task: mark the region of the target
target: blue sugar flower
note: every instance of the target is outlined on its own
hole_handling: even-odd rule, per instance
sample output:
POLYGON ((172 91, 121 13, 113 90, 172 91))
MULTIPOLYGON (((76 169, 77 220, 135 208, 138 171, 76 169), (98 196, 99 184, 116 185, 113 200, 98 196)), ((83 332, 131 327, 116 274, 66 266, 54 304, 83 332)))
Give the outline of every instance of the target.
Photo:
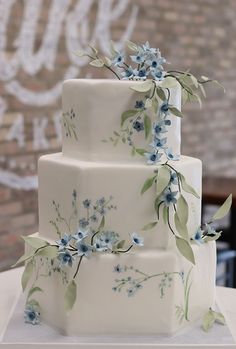
POLYGON ((165 118, 164 123, 166 126, 170 126, 171 124, 171 120, 167 119, 166 120, 165 118))
POLYGON ((216 235, 220 234, 221 232, 222 231, 218 232, 212 227, 208 224, 206 222, 205 226, 207 231, 207 235, 213 237, 216 235))
POLYGON ((119 264, 115 266, 114 267, 114 272, 115 272, 119 273, 124 272, 124 268, 119 264))
POLYGON ((29 305, 27 305, 25 309, 24 314, 25 323, 30 323, 34 325, 36 325, 40 323, 40 314, 33 306, 29 305))
POLYGON ((130 55, 131 60, 136 63, 139 64, 144 62, 146 57, 145 52, 144 54, 143 50, 139 50, 141 51, 138 51, 136 55, 130 55))
POLYGON ((130 234, 131 240, 133 244, 139 246, 143 246, 144 244, 144 238, 140 236, 135 232, 131 233, 130 234))
POLYGON ((83 202, 84 209, 85 208, 87 209, 91 207, 91 200, 87 199, 86 198, 83 202))
POLYGON ((74 257, 72 256, 68 250, 64 250, 64 251, 59 252, 58 258, 60 262, 60 266, 62 265, 66 265, 72 267, 73 261, 74 261, 74 257))
POLYGON ((151 68, 152 68, 153 71, 158 70, 160 70, 160 66, 158 57, 154 54, 149 54, 147 61, 146 59, 146 64, 151 68))
POLYGON ((135 108, 138 109, 145 109, 145 105, 143 100, 137 100, 135 104, 135 108))
POLYGON ((167 148, 169 149, 165 149, 165 153, 168 160, 176 161, 180 159, 180 155, 174 154, 172 150, 172 148, 167 148))
POLYGON ((92 252, 92 247, 89 245, 81 241, 79 241, 76 245, 77 251, 77 255, 80 256, 84 256, 88 258, 89 258, 92 252))
POLYGON ((144 130, 144 126, 143 122, 140 122, 136 120, 133 124, 133 128, 138 132, 139 132, 144 130))
POLYGON ((161 120, 161 121, 153 123, 152 134, 155 135, 159 136, 161 133, 165 133, 167 132, 166 127, 165 121, 163 120, 161 120))
POLYGON ((83 218, 79 220, 79 225, 82 229, 86 228, 89 224, 88 220, 87 220, 84 218, 83 218))
POLYGON ((153 48, 151 48, 149 43, 147 40, 146 43, 142 45, 142 49, 144 52, 150 54, 148 53, 157 54, 159 55, 160 53, 159 49, 153 48))
POLYGON ((58 251, 59 250, 60 251, 66 248, 68 245, 72 237, 72 236, 67 234, 66 232, 61 239, 56 241, 56 242, 59 247, 58 251))
POLYGON ((170 206, 172 204, 176 204, 177 202, 176 196, 178 193, 178 191, 173 191, 173 192, 168 189, 166 189, 163 193, 161 199, 161 201, 164 201, 164 203, 166 206, 170 206))
POLYGON ((114 245, 119 241, 119 235, 116 233, 112 231, 104 231, 99 237, 100 241, 109 249, 112 250, 114 245))
POLYGON ((155 151, 156 152, 148 153, 144 153, 144 155, 147 159, 147 161, 148 159, 147 164, 153 165, 157 163, 157 161, 158 163, 161 157, 163 155, 159 153, 155 151))
POLYGON ((168 101, 165 101, 161 104, 160 109, 160 113, 165 114, 163 115, 167 116, 169 112, 169 106, 168 101))
POLYGON ((156 81, 161 81, 165 78, 166 72, 164 70, 158 69, 152 69, 151 72, 151 74, 156 81))
POLYGON ((176 172, 171 172, 170 181, 170 183, 175 185, 178 184, 178 178, 176 172))
POLYGON ((134 75, 133 70, 131 66, 129 66, 129 67, 125 69, 125 70, 121 72, 121 75, 123 80, 127 80, 133 78, 134 75))
POLYGON ((124 54, 119 52, 117 52, 116 55, 113 56, 112 60, 112 64, 115 66, 117 66, 123 63, 124 61, 124 54))
POLYGON ((147 72, 145 68, 141 68, 140 70, 135 69, 134 72, 134 79, 139 80, 146 80, 147 76, 147 72))
POLYGON ((161 138, 155 138, 151 144, 150 145, 151 147, 156 148, 160 148, 165 149, 165 145, 167 141, 167 138, 159 139, 161 138))
POLYGON ((193 239, 196 243, 200 245, 201 244, 205 242, 203 240, 202 237, 204 231, 199 227, 195 233, 193 237, 193 239))
POLYGON ((82 241, 84 239, 89 235, 89 231, 87 230, 78 229, 74 235, 73 234, 73 239, 75 239, 78 243, 78 241, 82 241))

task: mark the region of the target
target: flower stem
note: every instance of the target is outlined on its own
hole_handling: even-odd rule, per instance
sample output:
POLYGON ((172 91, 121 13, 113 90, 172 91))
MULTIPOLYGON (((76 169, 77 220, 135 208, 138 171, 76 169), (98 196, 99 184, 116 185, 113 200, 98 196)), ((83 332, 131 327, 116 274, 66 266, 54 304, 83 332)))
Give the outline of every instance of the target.
POLYGON ((73 277, 74 280, 77 275, 79 271, 80 266, 84 255, 83 254, 80 258, 76 271, 73 277))
POLYGON ((131 246, 127 249, 125 250, 121 250, 115 251, 118 253, 125 253, 129 251, 130 251, 133 246, 134 245, 129 245, 131 246))
POLYGON ((169 206, 167 209, 167 220, 169 228, 173 235, 175 236, 175 233, 171 226, 169 216, 169 206))

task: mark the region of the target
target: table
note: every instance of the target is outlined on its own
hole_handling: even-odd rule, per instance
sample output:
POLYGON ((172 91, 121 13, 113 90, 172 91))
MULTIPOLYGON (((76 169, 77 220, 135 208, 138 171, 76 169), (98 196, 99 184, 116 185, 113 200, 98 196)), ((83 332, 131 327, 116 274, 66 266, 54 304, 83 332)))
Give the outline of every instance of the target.
MULTIPOLYGON (((20 291, 20 281, 23 268, 17 268, 9 271, 4 272, 0 273, 0 333, 2 332, 5 320, 13 303, 15 303, 20 291)), ((236 340, 236 290, 231 288, 217 287, 216 291, 217 295, 217 299, 226 318, 228 325, 235 340, 236 340)))
MULTIPOLYGON (((232 193, 232 204, 230 216, 230 225, 228 237, 227 241, 229 245, 230 250, 236 250, 236 178, 216 177, 204 177, 203 180, 202 197, 203 209, 206 204, 220 205, 223 203, 230 193, 232 193)), ((234 267, 234 287, 236 287, 236 260, 235 258, 234 267)), ((224 234, 223 237, 224 240, 224 234)))

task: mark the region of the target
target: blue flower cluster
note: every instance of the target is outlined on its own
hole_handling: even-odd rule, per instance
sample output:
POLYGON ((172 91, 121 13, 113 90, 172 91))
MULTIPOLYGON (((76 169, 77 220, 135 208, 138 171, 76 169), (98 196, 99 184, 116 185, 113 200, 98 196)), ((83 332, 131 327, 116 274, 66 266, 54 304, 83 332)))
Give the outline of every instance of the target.
POLYGON ((134 55, 129 56, 130 60, 136 65, 135 67, 128 65, 125 61, 125 57, 124 53, 116 51, 116 49, 113 53, 111 62, 113 66, 117 67, 121 69, 121 73, 122 79, 127 80, 146 80, 147 78, 151 78, 155 80, 160 81, 164 79, 166 72, 162 66, 167 63, 166 59, 162 56, 160 50, 155 48, 151 48, 148 42, 143 45, 137 45, 133 46, 134 55))
MULTIPOLYGON (((74 234, 66 233, 58 240, 56 242, 58 250, 59 269, 62 266, 67 266, 72 267, 76 257, 83 257, 89 258, 92 252, 117 252, 115 253, 123 252, 121 253, 128 252, 133 245, 143 246, 144 239, 134 232, 130 234, 132 245, 126 250, 120 250, 119 244, 121 242, 118 232, 103 230, 105 223, 105 219, 104 215, 107 210, 116 209, 116 206, 115 206, 109 202, 114 198, 112 196, 108 199, 103 198, 97 199, 94 205, 90 199, 86 199, 82 202, 83 206, 87 213, 87 217, 79 220, 78 227, 74 234), (97 226, 93 225, 97 222, 97 226)), ((74 210, 76 205, 77 193, 74 189, 72 196, 72 205, 74 210)), ((56 207, 58 216, 62 218, 59 210, 59 206, 54 201, 54 206, 56 207)), ((120 245, 123 246, 123 241, 120 245)), ((70 227, 69 223, 67 226, 70 227)))
POLYGON ((168 117, 169 113, 169 103, 166 99, 161 105, 159 109, 158 117, 158 121, 153 123, 152 130, 152 142, 149 146, 151 147, 151 151, 144 154, 147 159, 147 164, 154 165, 160 161, 163 154, 164 153, 167 159, 174 161, 179 160, 179 156, 174 154, 171 148, 166 147, 167 141, 167 137, 164 137, 165 133, 167 133, 167 127, 171 125, 171 121, 168 117))

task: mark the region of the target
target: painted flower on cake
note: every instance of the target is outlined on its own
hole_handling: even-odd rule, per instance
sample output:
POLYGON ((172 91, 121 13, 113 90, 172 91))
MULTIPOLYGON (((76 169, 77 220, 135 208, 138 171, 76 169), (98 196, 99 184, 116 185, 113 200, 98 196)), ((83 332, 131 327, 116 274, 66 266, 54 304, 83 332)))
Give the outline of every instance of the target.
POLYGON ((80 256, 86 256, 84 257, 89 258, 92 252, 92 247, 89 245, 81 241, 79 241, 76 245, 77 251, 77 255, 80 256))
POLYGON ((162 154, 155 151, 154 152, 148 153, 144 153, 144 155, 147 159, 147 164, 151 165, 155 165, 156 163, 160 161, 160 159, 162 156, 162 154))
POLYGON ((72 267, 73 262, 75 258, 74 259, 74 255, 73 257, 68 250, 64 250, 60 252, 59 251, 58 258, 60 262, 60 266, 65 265, 72 267))
POLYGON ((89 234, 89 230, 86 230, 78 229, 74 235, 73 234, 73 239, 77 241, 80 241, 86 238, 89 234))

